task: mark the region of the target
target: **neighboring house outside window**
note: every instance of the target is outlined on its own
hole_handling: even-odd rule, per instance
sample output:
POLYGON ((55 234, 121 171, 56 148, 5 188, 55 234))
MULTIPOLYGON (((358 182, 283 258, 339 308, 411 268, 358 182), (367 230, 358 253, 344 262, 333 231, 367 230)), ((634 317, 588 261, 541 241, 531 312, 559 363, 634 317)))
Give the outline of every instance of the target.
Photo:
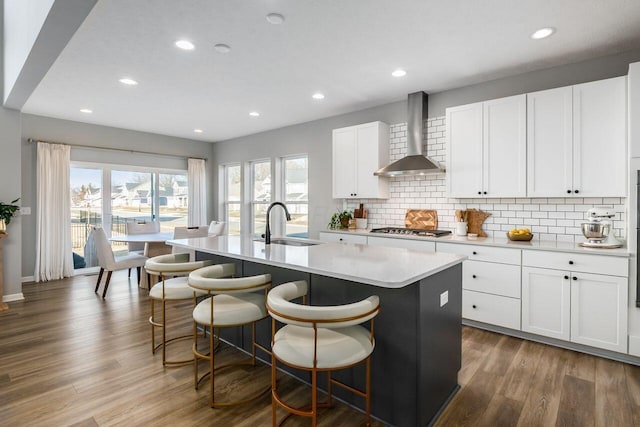
POLYGON ((240 234, 242 230, 241 222, 242 215, 242 170, 239 164, 223 165, 223 192, 224 220, 227 224, 228 235, 240 234))

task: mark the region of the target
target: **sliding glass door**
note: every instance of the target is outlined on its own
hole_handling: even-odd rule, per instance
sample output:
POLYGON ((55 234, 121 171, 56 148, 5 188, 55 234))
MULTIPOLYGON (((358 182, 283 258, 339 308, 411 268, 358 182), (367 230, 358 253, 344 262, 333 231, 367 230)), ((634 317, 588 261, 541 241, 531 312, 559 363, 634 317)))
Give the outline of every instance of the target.
MULTIPOLYGON (((160 221, 162 232, 171 232, 177 226, 186 226, 188 211, 188 186, 186 171, 146 170, 137 170, 131 167, 96 164, 85 165, 80 163, 74 163, 71 168, 71 191, 72 237, 74 257, 77 261, 76 268, 83 268, 82 261, 88 256, 91 260, 91 254, 85 254, 85 246, 92 226, 101 225, 109 236, 117 236, 126 234, 126 222, 135 221, 160 221)), ((127 244, 114 242, 111 247, 116 255, 127 253, 127 244)))

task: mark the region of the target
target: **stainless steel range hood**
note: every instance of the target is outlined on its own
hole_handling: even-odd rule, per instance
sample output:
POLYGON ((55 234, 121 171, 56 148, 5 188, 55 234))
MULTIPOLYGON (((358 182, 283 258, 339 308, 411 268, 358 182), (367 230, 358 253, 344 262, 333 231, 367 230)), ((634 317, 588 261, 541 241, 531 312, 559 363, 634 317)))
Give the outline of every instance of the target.
POLYGON ((427 103, 428 97, 426 93, 422 92, 417 92, 408 95, 407 140, 407 155, 404 157, 373 173, 377 176, 390 176, 421 175, 445 172, 444 167, 437 162, 422 154, 423 126, 424 121, 427 117, 427 103))

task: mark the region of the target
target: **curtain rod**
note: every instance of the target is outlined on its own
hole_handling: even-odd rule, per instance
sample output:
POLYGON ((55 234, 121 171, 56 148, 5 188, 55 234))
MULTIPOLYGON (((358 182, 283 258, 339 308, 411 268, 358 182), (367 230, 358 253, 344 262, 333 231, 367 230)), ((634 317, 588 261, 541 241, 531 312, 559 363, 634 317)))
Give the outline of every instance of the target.
POLYGON ((72 147, 81 148, 88 148, 102 150, 117 151, 140 154, 145 154, 175 158, 191 159, 208 160, 203 158, 197 157, 186 156, 152 152, 148 151, 126 149, 96 146, 84 144, 72 144, 56 142, 45 141, 29 138, 26 140, 30 143, 44 142, 45 143, 65 145, 72 147))

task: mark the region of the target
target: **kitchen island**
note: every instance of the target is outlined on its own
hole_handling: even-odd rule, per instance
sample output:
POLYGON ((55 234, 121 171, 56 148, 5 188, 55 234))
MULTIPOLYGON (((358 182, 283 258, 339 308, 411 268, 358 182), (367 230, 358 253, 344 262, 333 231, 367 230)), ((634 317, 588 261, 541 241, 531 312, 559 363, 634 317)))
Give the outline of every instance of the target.
MULTIPOLYGON (((379 295, 381 310, 375 321, 376 346, 372 358, 372 415, 388 424, 398 426, 423 426, 431 423, 458 389, 457 375, 461 365, 461 319, 462 263, 464 256, 412 250, 340 243, 326 243, 297 246, 301 244, 316 243, 291 239, 268 245, 246 236, 220 236, 167 241, 170 245, 195 250, 197 259, 212 259, 215 263, 232 262, 236 264, 237 275, 242 276, 271 273, 273 286, 295 280, 307 280, 311 305, 332 305, 349 303, 374 295, 379 295)), ((335 378, 360 389, 364 389, 364 365, 334 373, 335 378)), ((222 339, 247 351, 250 347, 250 328, 222 331, 222 339)), ((266 319, 257 326, 257 341, 266 347, 270 347, 270 321, 266 319)), ((336 397, 363 409, 362 399, 342 390, 335 390, 336 397)), ((290 374, 308 382, 308 373, 287 368, 290 374)))

